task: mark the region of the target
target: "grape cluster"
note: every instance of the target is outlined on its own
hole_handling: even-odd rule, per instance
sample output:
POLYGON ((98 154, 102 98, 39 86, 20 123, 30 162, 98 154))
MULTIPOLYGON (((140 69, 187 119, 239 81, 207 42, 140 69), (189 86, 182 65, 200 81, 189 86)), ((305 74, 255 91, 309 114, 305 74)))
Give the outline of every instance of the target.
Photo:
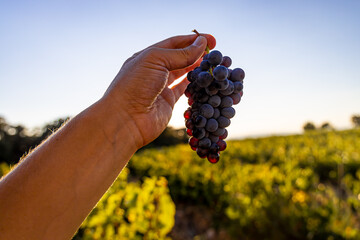
POLYGON ((243 81, 245 74, 241 68, 229 69, 232 62, 231 58, 227 56, 223 56, 220 51, 214 50, 204 56, 200 66, 189 72, 187 78, 190 82, 185 91, 185 94, 188 99, 189 108, 185 111, 184 115, 186 123, 187 133, 190 136, 189 143, 192 149, 197 152, 198 156, 202 158, 207 158, 209 162, 215 163, 219 162, 220 152, 226 149, 226 143, 224 140, 228 135, 226 128, 231 124, 230 120, 235 114, 235 110, 232 106, 239 103, 243 94, 243 81))

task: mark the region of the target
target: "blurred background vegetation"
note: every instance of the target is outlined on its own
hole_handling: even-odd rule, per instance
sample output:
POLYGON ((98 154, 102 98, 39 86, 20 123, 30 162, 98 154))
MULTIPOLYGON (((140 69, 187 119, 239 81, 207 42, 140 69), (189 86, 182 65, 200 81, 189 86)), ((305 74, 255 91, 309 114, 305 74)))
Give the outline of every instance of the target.
MULTIPOLYGON (((228 147, 221 157, 221 161, 217 164, 213 165, 198 157, 186 143, 187 137, 184 129, 167 128, 156 140, 136 153, 130 162, 85 221, 74 237, 75 240, 84 239, 232 239, 360 239, 360 114, 351 117, 354 128, 346 130, 335 130, 328 121, 316 127, 311 121, 303 125, 304 133, 300 135, 276 136, 228 141, 228 147)), ((28 129, 23 126, 13 126, 0 117, 0 177, 6 174, 24 156, 60 127, 69 118, 62 118, 36 129, 28 129)))

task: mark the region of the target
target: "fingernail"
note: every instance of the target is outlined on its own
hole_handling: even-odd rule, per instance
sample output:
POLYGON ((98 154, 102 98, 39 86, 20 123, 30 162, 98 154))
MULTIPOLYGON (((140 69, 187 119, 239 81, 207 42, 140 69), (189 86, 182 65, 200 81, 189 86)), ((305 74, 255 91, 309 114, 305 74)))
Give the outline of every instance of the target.
POLYGON ((198 36, 194 42, 193 45, 198 47, 202 45, 203 45, 203 39, 206 38, 202 36, 198 36))

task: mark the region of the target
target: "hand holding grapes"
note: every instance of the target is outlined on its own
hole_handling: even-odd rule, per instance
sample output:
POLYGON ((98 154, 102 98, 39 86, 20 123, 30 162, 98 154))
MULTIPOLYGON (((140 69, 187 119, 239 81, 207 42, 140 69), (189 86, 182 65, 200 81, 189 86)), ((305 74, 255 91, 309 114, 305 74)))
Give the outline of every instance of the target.
POLYGON ((200 64, 200 58, 203 54, 206 47, 213 48, 216 40, 211 36, 205 34, 200 37, 193 35, 173 37, 158 43, 136 54, 127 60, 102 98, 78 114, 24 158, 16 168, 0 180, 0 197, 0 209, 1 214, 0 223, 0 239, 70 239, 86 217, 126 165, 133 154, 141 147, 156 138, 166 126, 171 116, 173 106, 184 91, 188 83, 186 79, 170 89, 169 85, 175 80, 200 64))
POLYGON ((179 36, 170 38, 151 46, 135 54, 125 62, 120 71, 107 91, 105 97, 116 103, 119 112, 127 118, 131 119, 131 126, 136 137, 138 147, 142 147, 153 140, 164 130, 170 119, 174 105, 184 91, 188 83, 186 79, 171 88, 169 86, 178 78, 198 65, 207 45, 212 49, 215 45, 215 39, 210 35, 203 35, 201 36, 191 35, 179 36))

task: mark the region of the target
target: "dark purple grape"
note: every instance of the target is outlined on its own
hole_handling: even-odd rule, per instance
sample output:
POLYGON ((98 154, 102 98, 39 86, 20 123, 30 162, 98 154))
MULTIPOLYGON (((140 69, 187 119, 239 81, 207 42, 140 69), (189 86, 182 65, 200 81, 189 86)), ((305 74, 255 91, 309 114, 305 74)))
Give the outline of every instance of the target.
POLYGON ((203 60, 208 60, 209 54, 205 54, 207 55, 204 55, 203 60))
POLYGON ((208 88, 205 88, 206 93, 210 96, 216 95, 218 93, 218 89, 214 86, 213 88, 211 84, 208 88))
POLYGON ((221 98, 217 95, 213 95, 215 96, 211 96, 208 100, 208 102, 213 108, 214 106, 214 108, 219 106, 221 103, 221 98))
POLYGON ((194 100, 195 102, 198 96, 198 92, 194 92, 191 96, 191 98, 193 98, 194 100))
POLYGON ((199 110, 199 109, 202 105, 202 103, 195 101, 197 102, 193 102, 193 104, 191 106, 192 110, 195 111, 199 110))
POLYGON ((218 128, 215 132, 211 133, 216 136, 220 136, 224 134, 226 130, 225 128, 218 128))
POLYGON ((204 88, 210 85, 213 79, 212 78, 211 74, 208 72, 207 72, 204 71, 199 73, 196 81, 196 84, 201 87, 204 88))
POLYGON ((208 154, 209 150, 204 148, 197 148, 196 153, 197 151, 198 156, 201 158, 206 158, 208 154))
MULTIPOLYGON (((229 126, 231 122, 230 119, 227 118, 223 116, 220 116, 218 119, 217 117, 218 125, 220 128, 225 128, 229 126)), ((195 134, 194 136, 196 137, 195 134)))
POLYGON ((199 141, 198 146, 202 148, 210 148, 211 144, 211 140, 209 138, 205 137, 199 141))
POLYGON ((227 56, 224 56, 221 63, 219 64, 222 65, 228 68, 231 66, 232 62, 231 58, 227 56))
POLYGON ((221 115, 225 117, 230 119, 231 118, 235 116, 235 109, 232 107, 225 107, 227 108, 223 108, 221 111, 221 115))
POLYGON ((189 92, 190 96, 186 96, 189 97, 194 94, 195 91, 194 90, 193 85, 196 83, 190 83, 189 85, 188 83, 186 90, 185 89, 185 93, 186 91, 189 92))
POLYGON ((215 132, 218 128, 218 124, 217 120, 213 119, 214 118, 210 118, 206 123, 205 129, 207 130, 205 131, 211 132, 215 132))
POLYGON ((209 134, 208 138, 210 139, 212 143, 214 143, 218 142, 219 138, 219 137, 212 134, 209 134))
POLYGON ((230 80, 234 82, 241 81, 239 82, 243 81, 243 80, 245 76, 245 72, 240 68, 236 68, 234 69, 233 69, 231 74, 230 76, 230 80))
POLYGON ((202 88, 196 84, 196 83, 195 81, 193 86, 194 92, 197 92, 201 90, 202 88))
POLYGON ((203 88, 202 90, 194 94, 194 98, 196 102, 197 101, 201 103, 204 103, 208 101, 209 97, 205 90, 203 88))
POLYGON ((209 70, 211 66, 209 62, 207 60, 203 60, 200 64, 200 68, 204 71, 208 71, 209 70))
POLYGON ((191 108, 188 108, 184 113, 184 118, 186 119, 190 119, 192 114, 191 108))
POLYGON ((219 151, 219 146, 215 143, 217 142, 213 142, 210 147, 209 150, 210 153, 218 153, 219 151))
POLYGON ((217 144, 219 147, 219 151, 224 151, 226 149, 227 145, 225 141, 223 140, 219 140, 217 143, 217 144))
POLYGON ((226 139, 228 135, 228 132, 225 128, 225 132, 221 135, 220 134, 219 139, 226 139))
POLYGON ((218 87, 217 89, 215 82, 214 84, 214 80, 207 88, 205 88, 206 93, 210 96, 216 95, 218 92, 218 87))
POLYGON ((193 105, 194 101, 193 97, 191 95, 188 99, 188 104, 189 106, 193 105))
POLYGON ((234 93, 238 93, 242 91, 243 89, 243 84, 240 82, 234 82, 234 93))
POLYGON ((207 157, 207 158, 209 162, 214 164, 218 162, 220 158, 220 157, 219 153, 209 153, 207 157))
POLYGON ((188 135, 188 136, 192 136, 192 130, 191 129, 187 129, 186 132, 188 135))
POLYGON ((191 97, 191 94, 189 90, 187 89, 185 89, 184 94, 187 98, 191 97))
POLYGON ((204 128, 206 126, 207 120, 206 118, 200 115, 198 115, 195 120, 195 122, 194 122, 196 127, 199 128, 204 128))
POLYGON ((203 95, 196 100, 200 103, 204 103, 208 101, 209 97, 209 95, 205 94, 203 95))
POLYGON ((193 137, 192 136, 189 140, 189 144, 192 148, 194 151, 198 146, 199 140, 193 137))
POLYGON ((200 115, 204 116, 206 118, 210 118, 212 117, 214 113, 214 109, 211 105, 207 104, 203 104, 200 108, 199 111, 200 115))
POLYGON ((218 90, 225 90, 229 85, 229 80, 226 79, 222 81, 216 81, 215 79, 214 83, 218 90))
POLYGON ((212 66, 216 66, 220 64, 222 60, 222 55, 220 51, 215 50, 211 51, 208 55, 208 58, 207 59, 212 66))
POLYGON ((219 81, 223 81, 227 78, 228 74, 228 71, 226 67, 221 65, 216 67, 215 67, 213 71, 213 75, 216 80, 219 81))
POLYGON ((191 119, 186 120, 186 124, 185 122, 186 128, 193 130, 195 126, 193 120, 191 119))
POLYGON ((233 104, 235 105, 239 103, 241 99, 240 93, 234 93, 229 96, 233 99, 233 104))
POLYGON ((194 122, 197 117, 198 115, 199 117, 199 112, 198 111, 194 111, 194 109, 192 109, 193 112, 191 116, 192 121, 194 122))
POLYGON ((192 72, 191 77, 193 80, 194 81, 196 81, 200 72, 202 72, 201 68, 200 67, 196 67, 192 72))
POLYGON ((200 140, 201 139, 205 137, 205 129, 203 128, 195 128, 193 131, 193 136, 198 139, 200 140))
POLYGON ((226 96, 222 98, 221 101, 220 107, 222 108, 231 107, 233 105, 233 101, 231 97, 227 96, 226 96))
POLYGON ((234 83, 231 81, 227 81, 229 82, 229 86, 224 90, 221 90, 220 93, 225 96, 227 96, 233 93, 234 91, 234 83))
POLYGON ((217 119, 221 114, 220 115, 220 110, 218 108, 214 108, 214 113, 212 118, 217 119))
POLYGON ((187 79, 189 82, 193 82, 194 80, 191 75, 192 75, 192 71, 189 71, 187 75, 187 79))

